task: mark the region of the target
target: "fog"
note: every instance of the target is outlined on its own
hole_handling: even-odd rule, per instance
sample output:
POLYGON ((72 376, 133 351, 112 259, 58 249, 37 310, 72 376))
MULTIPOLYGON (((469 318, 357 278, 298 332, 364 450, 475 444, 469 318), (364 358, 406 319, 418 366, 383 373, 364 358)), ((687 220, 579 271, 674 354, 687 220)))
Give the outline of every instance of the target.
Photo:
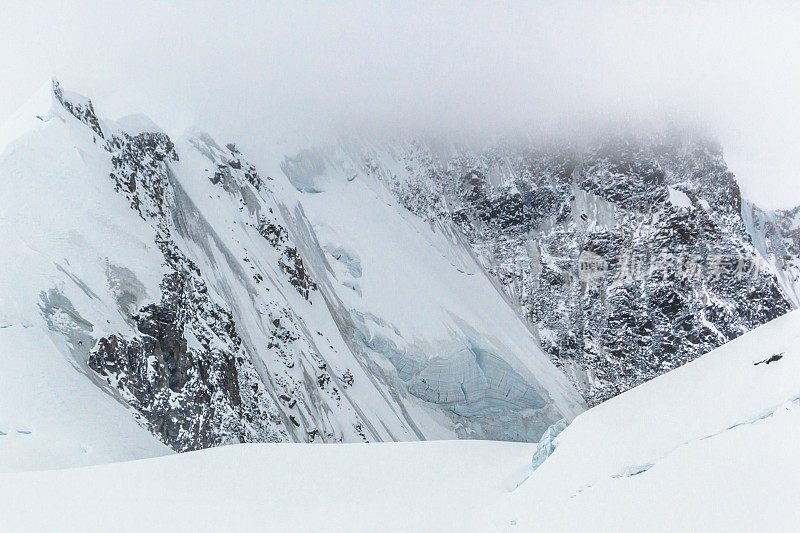
POLYGON ((101 112, 112 117, 137 112, 146 113, 171 134, 195 124, 248 146, 276 138, 288 131, 312 132, 329 128, 373 132, 396 130, 493 134, 521 131, 548 134, 585 131, 620 122, 647 128, 676 123, 710 131, 721 143, 746 195, 768 208, 800 205, 800 182, 796 173, 800 130, 800 6, 791 3, 725 4, 615 2, 598 8, 595 3, 507 2, 433 2, 324 3, 200 2, 11 2, 0 0, 0 60, 3 76, 0 86, 0 120, 4 119, 49 77, 57 76, 65 87, 90 95, 101 112))

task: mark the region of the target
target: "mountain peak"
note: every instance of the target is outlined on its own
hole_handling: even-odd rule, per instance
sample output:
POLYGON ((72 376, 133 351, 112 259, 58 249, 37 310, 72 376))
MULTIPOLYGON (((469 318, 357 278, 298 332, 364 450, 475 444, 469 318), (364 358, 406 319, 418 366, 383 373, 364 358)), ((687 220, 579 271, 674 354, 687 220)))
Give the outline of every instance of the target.
POLYGON ((58 102, 71 114, 76 118, 89 126, 100 138, 105 138, 105 136, 90 99, 77 93, 64 91, 57 79, 53 78, 52 83, 52 92, 58 102))

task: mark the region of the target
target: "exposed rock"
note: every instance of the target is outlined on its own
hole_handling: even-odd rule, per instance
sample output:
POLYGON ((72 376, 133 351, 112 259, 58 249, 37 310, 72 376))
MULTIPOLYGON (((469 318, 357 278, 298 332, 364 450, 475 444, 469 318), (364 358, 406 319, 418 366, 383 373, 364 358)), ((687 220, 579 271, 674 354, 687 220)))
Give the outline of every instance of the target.
POLYGON ((161 303, 145 306, 134 319, 141 336, 127 339, 117 335, 100 339, 89 359, 89 367, 122 392, 124 397, 141 413, 154 433, 176 450, 183 451, 236 442, 287 440, 279 415, 260 383, 258 375, 243 350, 230 312, 210 301, 207 289, 196 267, 176 250, 164 250, 168 265, 172 271, 163 278, 161 303))
POLYGON ((457 150, 447 158, 437 157, 422 143, 413 144, 406 153, 406 176, 387 175, 374 161, 365 162, 365 171, 379 174, 389 181, 401 202, 414 213, 429 220, 450 220, 461 229, 488 269, 518 302, 539 332, 542 344, 593 405, 707 352, 745 332, 788 311, 791 305, 771 270, 763 268, 736 269, 739 261, 752 265, 760 259, 742 220, 740 193, 718 147, 701 139, 667 135, 644 139, 616 138, 578 148, 572 146, 539 148, 522 143, 501 143, 485 151, 457 150), (581 279, 577 259, 587 250, 607 264, 608 274, 592 280, 581 279), (683 192, 693 202, 689 208, 671 204, 669 188, 683 192), (716 260, 720 275, 707 275, 716 260))

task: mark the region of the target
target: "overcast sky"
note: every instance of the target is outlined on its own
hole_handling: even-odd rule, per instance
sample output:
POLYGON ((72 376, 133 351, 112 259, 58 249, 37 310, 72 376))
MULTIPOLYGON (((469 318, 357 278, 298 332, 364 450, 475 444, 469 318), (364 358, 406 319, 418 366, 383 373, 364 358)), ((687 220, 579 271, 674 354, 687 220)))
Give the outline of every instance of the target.
POLYGON ((501 132, 513 130, 560 131, 623 119, 646 125, 673 121, 705 127, 720 140, 747 196, 770 208, 800 204, 800 179, 797 161, 800 149, 800 3, 613 2, 599 8, 595 2, 416 2, 310 3, 226 2, 106 1, 86 2, 0 0, 0 66, 0 121, 6 118, 52 75, 58 77, 66 87, 91 96, 101 112, 113 117, 143 111, 172 134, 196 124, 234 139, 266 139, 289 127, 308 130, 329 123, 352 127, 501 132))

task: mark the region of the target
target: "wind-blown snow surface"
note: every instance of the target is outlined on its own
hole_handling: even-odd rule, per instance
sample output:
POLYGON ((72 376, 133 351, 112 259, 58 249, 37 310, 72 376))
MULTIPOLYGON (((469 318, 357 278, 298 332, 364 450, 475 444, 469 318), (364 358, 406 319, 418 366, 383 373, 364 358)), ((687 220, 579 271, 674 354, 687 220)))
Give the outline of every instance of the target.
POLYGON ((363 444, 334 446, 265 444, 237 445, 166 457, 78 469, 0 475, 0 515, 5 530, 48 529, 94 531, 106 529, 192 531, 239 529, 317 531, 494 531, 794 531, 800 518, 797 500, 800 470, 800 310, 748 333, 705 356, 620 395, 578 416, 555 440, 556 450, 536 471, 530 471, 535 444, 463 441, 363 444))
POLYGON ((381 183, 365 174, 355 175, 343 154, 322 154, 265 147, 266 166, 257 170, 231 145, 223 147, 199 132, 173 142, 144 116, 111 121, 98 117, 91 102, 54 84, 45 86, 2 132, 0 150, 0 370, 0 470, 74 466, 169 453, 162 441, 177 451, 251 441, 394 441, 462 437, 535 441, 546 427, 562 417, 571 419, 584 408, 581 398, 538 346, 532 333, 457 236, 445 227, 433 228, 407 213, 381 183))

